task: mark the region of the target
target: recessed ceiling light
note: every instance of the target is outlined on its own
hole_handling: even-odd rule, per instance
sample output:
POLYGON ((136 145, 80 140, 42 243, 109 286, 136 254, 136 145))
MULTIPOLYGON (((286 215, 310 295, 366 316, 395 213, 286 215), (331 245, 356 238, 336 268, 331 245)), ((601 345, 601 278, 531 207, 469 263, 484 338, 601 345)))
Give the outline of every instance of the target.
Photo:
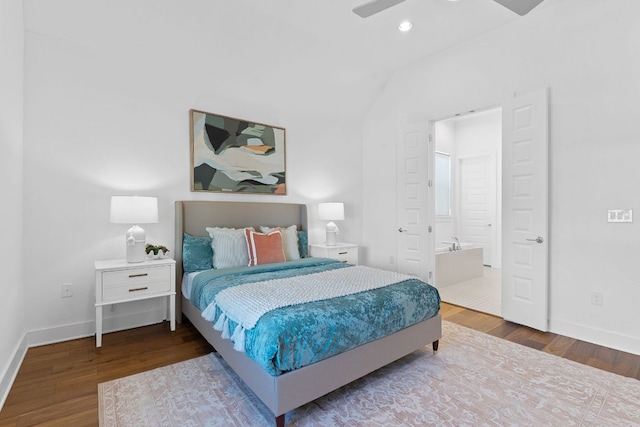
POLYGON ((412 28, 413 24, 410 21, 406 20, 399 25, 399 30, 403 32, 407 32, 408 31, 412 28))

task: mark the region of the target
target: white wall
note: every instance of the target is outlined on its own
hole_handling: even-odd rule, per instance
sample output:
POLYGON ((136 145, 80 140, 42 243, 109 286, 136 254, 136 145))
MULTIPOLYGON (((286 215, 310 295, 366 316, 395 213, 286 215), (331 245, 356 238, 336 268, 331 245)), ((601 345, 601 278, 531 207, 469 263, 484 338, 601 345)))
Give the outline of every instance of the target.
MULTIPOLYGON (((340 225, 343 240, 358 242, 360 235, 362 168, 360 157, 364 108, 375 96, 379 82, 351 61, 347 54, 329 49, 323 57, 305 55, 305 49, 318 41, 285 23, 256 12, 248 15, 244 6, 235 2, 149 0, 130 2, 25 0, 26 42, 25 89, 25 250, 28 267, 24 279, 29 307, 28 326, 31 341, 38 343, 94 334, 94 259, 123 258, 126 226, 108 223, 109 197, 115 194, 157 195, 160 205, 160 223, 145 226, 148 240, 173 248, 173 201, 189 199, 311 203, 310 242, 324 240, 324 224, 316 219, 316 202, 329 200, 344 201, 346 219, 340 225), (189 186, 189 108, 281 126, 287 129, 287 196, 190 193, 189 186), (62 300, 60 288, 63 283, 73 283, 73 297, 62 300), (353 73, 328 73, 326 64, 337 64, 353 73)), ((161 302, 153 300, 116 306, 114 313, 106 310, 105 330, 122 328, 159 320, 161 302)))
POLYGON ((490 110, 481 112, 459 118, 455 120, 456 134, 457 156, 459 158, 489 154, 494 153, 500 148, 501 142, 501 114, 501 109, 492 109, 490 110))
POLYGON ((22 267, 22 250, 23 246, 22 231, 22 205, 23 187, 22 182, 23 160, 23 51, 24 33, 22 4, 20 0, 0 1, 0 82, 0 197, 2 204, 0 211, 0 236, 2 236, 0 247, 0 268, 2 275, 0 282, 0 346, 0 409, 26 350, 26 344, 23 338, 25 333, 24 294, 22 267))
POLYGON ((636 309, 640 297, 638 252, 640 248, 640 230, 637 224, 610 224, 606 222, 608 208, 640 209, 638 162, 640 155, 640 96, 640 2, 632 0, 567 0, 524 17, 515 25, 504 27, 422 61, 397 73, 371 110, 365 122, 365 144, 385 148, 385 152, 369 151, 365 167, 364 235, 367 246, 367 263, 386 267, 390 255, 395 254, 396 224, 393 203, 385 204, 380 200, 394 200, 394 185, 375 172, 388 163, 404 117, 419 114, 437 119, 462 111, 497 105, 515 92, 522 93, 545 87, 550 87, 550 325, 554 332, 640 354, 640 312, 636 309), (593 290, 603 291, 604 299, 602 308, 590 304, 590 295, 593 290))

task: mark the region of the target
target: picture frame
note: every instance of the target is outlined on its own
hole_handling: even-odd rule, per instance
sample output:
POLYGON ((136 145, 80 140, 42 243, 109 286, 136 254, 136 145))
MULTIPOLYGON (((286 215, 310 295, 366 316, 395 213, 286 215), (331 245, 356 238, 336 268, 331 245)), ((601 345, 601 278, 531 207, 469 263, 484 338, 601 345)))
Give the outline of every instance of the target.
POLYGON ((286 130, 283 128, 242 119, 191 109, 189 113, 190 121, 191 173, 191 191, 286 195, 286 130))

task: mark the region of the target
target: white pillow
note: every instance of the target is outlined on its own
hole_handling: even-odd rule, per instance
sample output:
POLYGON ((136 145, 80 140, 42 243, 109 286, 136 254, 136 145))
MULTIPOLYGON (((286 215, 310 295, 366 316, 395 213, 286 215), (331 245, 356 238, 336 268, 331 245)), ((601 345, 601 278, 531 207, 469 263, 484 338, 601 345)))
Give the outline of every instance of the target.
MULTIPOLYGON (((240 229, 213 227, 206 227, 206 230, 212 239, 211 245, 213 250, 213 268, 218 269, 245 266, 249 265, 249 257, 244 228, 240 229)), ((251 226, 249 229, 254 230, 251 226)))
POLYGON ((282 239, 283 247, 285 254, 286 261, 293 260, 301 259, 299 251, 298 244, 297 226, 293 225, 285 228, 279 227, 271 227, 261 226, 259 230, 263 233, 268 233, 274 230, 280 230, 282 235, 282 239))

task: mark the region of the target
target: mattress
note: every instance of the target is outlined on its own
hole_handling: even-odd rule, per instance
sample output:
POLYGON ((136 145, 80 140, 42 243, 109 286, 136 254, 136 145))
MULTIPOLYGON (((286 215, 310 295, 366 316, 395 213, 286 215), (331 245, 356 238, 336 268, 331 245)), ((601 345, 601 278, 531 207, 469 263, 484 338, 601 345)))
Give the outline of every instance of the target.
MULTIPOLYGON (((272 375, 276 376, 316 362, 393 333, 434 316, 439 312, 440 298, 437 289, 416 278, 412 278, 382 288, 321 301, 316 301, 277 309, 263 315, 253 329, 246 331, 245 354, 272 375)), ((192 275, 189 279, 191 289, 190 300, 201 311, 205 310, 212 302, 217 294, 228 287, 278 278, 309 274, 351 267, 338 261, 321 258, 306 258, 299 260, 255 266, 203 271, 192 275)), ((231 330, 236 326, 230 321, 231 330)))
POLYGON ((192 286, 192 283, 195 277, 203 271, 198 271, 196 272, 184 273, 183 276, 181 284, 182 294, 185 298, 190 299, 192 286))

